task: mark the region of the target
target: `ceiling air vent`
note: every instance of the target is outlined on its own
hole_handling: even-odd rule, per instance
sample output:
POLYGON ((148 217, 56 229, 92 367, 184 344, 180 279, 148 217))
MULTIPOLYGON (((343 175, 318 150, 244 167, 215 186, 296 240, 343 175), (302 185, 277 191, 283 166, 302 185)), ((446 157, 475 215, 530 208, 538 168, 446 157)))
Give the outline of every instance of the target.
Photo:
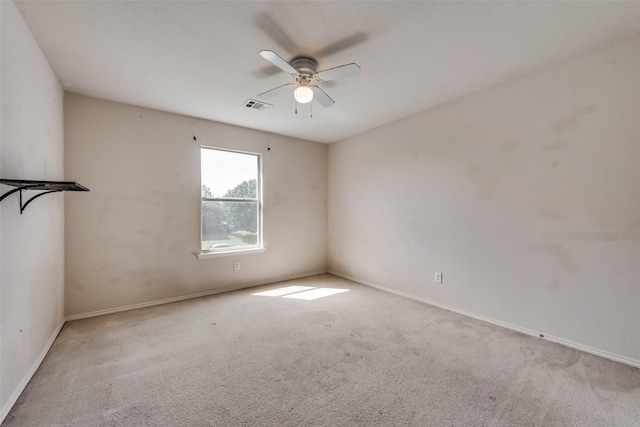
POLYGON ((248 108, 257 110, 261 111, 265 111, 268 110, 273 107, 273 105, 259 101, 251 99, 250 99, 245 102, 244 106, 248 108))

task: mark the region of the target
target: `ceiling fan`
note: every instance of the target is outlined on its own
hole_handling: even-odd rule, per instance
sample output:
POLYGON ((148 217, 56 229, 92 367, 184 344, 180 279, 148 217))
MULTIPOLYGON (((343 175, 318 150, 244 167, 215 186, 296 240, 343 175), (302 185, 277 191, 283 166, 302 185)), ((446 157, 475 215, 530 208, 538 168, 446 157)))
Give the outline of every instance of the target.
POLYGON ((328 81, 359 74, 361 69, 356 63, 352 63, 320 71, 316 71, 317 63, 313 58, 304 56, 294 58, 290 63, 286 61, 273 51, 269 50, 261 50, 260 55, 285 72, 289 74, 295 79, 295 83, 288 83, 257 95, 258 98, 267 99, 293 87, 293 92, 296 102, 301 103, 310 103, 314 98, 324 107, 330 107, 336 103, 327 93, 314 83, 328 81))

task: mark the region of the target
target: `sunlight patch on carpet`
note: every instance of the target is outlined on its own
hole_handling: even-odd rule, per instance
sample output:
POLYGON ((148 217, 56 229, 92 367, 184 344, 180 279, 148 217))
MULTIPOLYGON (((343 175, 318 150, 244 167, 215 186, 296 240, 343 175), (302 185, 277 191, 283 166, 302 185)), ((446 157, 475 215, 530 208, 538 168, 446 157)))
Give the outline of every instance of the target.
POLYGON ((313 300, 333 295, 340 293, 349 291, 349 289, 323 288, 319 288, 311 290, 283 296, 284 298, 288 298, 308 300, 313 300))
POLYGON ((341 293, 349 291, 349 289, 325 288, 318 288, 306 286, 290 286, 286 287, 250 294, 254 296, 262 296, 279 297, 296 299, 307 300, 313 300, 341 293))
POLYGON ((259 296, 270 296, 274 297, 281 296, 298 292, 310 290, 316 288, 307 286, 290 286, 261 292, 252 294, 250 295, 259 296))

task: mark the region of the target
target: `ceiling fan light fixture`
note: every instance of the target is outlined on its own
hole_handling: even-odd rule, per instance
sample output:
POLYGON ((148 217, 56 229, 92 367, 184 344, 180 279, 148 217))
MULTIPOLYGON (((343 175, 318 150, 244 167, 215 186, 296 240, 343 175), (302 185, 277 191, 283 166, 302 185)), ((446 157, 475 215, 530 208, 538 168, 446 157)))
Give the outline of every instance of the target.
POLYGON ((294 93, 294 97, 297 102, 303 104, 310 103, 313 99, 313 91, 309 85, 302 83, 295 88, 294 93))

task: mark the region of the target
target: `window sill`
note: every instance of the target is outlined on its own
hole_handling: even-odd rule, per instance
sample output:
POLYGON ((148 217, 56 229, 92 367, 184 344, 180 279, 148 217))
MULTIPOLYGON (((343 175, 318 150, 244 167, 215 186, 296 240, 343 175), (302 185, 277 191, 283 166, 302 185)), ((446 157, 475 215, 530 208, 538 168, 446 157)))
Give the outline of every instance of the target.
POLYGON ((196 254, 197 258, 200 260, 214 258, 229 256, 234 256, 248 254, 260 253, 265 251, 265 247, 256 247, 254 248, 242 249, 226 251, 208 252, 201 252, 196 254))

